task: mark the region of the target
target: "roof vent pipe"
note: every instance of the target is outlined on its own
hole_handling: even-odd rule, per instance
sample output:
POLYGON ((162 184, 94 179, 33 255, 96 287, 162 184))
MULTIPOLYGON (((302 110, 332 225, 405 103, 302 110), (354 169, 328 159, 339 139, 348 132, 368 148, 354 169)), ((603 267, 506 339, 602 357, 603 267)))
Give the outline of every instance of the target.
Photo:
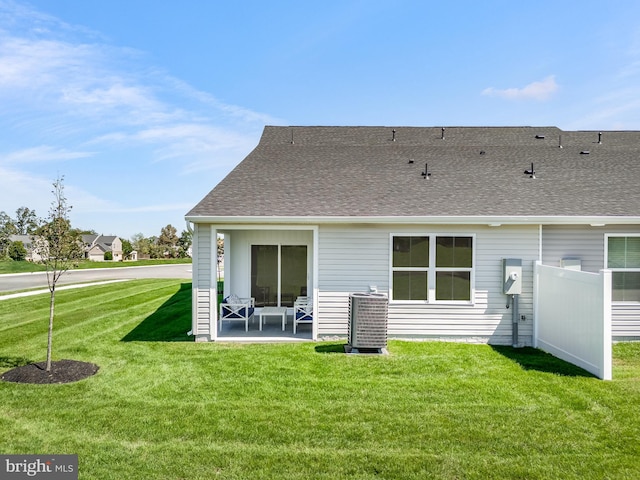
POLYGON ((562 137, 563 136, 559 135, 559 148, 563 148, 562 143, 562 137))
POLYGON ((529 170, 525 170, 524 173, 525 175, 529 175, 530 178, 535 179, 535 174, 534 165, 532 161, 531 165, 531 169, 529 170))
POLYGON ((441 139, 444 140, 445 138, 445 127, 442 127, 441 130, 441 139))
POLYGON ((392 141, 394 141, 395 143, 396 139, 396 131, 394 128, 392 131, 392 141))
POLYGON ((293 145, 294 143, 294 133, 292 129, 291 132, 291 139, 290 144, 293 145))
POLYGON ((431 174, 428 170, 428 163, 425 163, 425 169, 423 173, 422 171, 422 175, 424 179, 430 179, 428 178, 432 175, 431 174))
POLYGON ((598 144, 602 144, 602 132, 599 132, 598 135, 598 144))

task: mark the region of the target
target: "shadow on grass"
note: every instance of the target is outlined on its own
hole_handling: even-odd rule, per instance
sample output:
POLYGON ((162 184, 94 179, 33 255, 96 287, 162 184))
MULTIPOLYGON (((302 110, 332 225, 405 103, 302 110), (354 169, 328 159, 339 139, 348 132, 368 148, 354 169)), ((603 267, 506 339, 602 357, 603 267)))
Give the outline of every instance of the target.
POLYGON ((595 376, 583 369, 577 366, 553 356, 553 355, 531 347, 520 348, 516 348, 504 346, 492 346, 492 349, 503 356, 515 362, 525 370, 531 370, 565 376, 596 378, 595 376))
POLYGON ((186 334, 191 328, 191 283, 182 283, 178 292, 173 295, 161 306, 126 335, 121 340, 125 342, 136 341, 165 342, 189 342, 194 340, 186 334))
POLYGON ((338 353, 345 354, 344 343, 338 344, 323 344, 315 346, 315 352, 325 354, 338 353))

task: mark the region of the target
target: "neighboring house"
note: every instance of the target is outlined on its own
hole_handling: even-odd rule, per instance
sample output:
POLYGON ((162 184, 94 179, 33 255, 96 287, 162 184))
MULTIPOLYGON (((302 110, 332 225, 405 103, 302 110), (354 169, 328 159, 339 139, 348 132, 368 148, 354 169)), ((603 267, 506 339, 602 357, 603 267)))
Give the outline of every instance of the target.
POLYGON ((94 235, 81 235, 85 250, 85 258, 94 261, 105 261, 105 252, 112 252, 112 261, 123 261, 122 241, 116 236, 94 235))
POLYGON ((11 242, 20 241, 24 246, 27 253, 25 260, 34 262, 38 262, 42 260, 42 257, 35 250, 33 243, 34 239, 33 235, 10 235, 9 238, 11 242))
POLYGON ((612 132, 564 131, 554 127, 454 127, 448 128, 384 127, 267 127, 257 147, 185 216, 193 225, 193 332, 198 342, 217 339, 216 261, 216 235, 225 235, 225 295, 254 296, 257 307, 275 305, 290 307, 296 296, 307 292, 314 299, 313 339, 347 334, 349 293, 375 290, 389 295, 388 334, 397 337, 473 339, 494 344, 512 344, 512 311, 509 296, 505 294, 503 259, 521 260, 518 344, 533 344, 535 311, 534 270, 536 262, 594 272, 607 267, 613 269, 613 338, 640 338, 640 131, 612 132))

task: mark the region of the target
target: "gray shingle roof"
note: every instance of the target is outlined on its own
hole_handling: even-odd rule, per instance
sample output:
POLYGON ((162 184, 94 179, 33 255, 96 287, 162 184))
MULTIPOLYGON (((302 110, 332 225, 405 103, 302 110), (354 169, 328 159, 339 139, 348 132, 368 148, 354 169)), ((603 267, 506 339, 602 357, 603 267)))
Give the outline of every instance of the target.
POLYGON ((395 127, 369 127, 279 127, 267 126, 257 147, 225 178, 188 213, 188 217, 264 216, 283 217, 381 216, 385 217, 446 216, 640 216, 640 131, 606 131, 599 137, 598 131, 563 131, 555 127, 447 127, 443 134, 440 127, 395 127), (426 162, 432 176, 426 181, 422 175, 426 162), (533 162, 536 179, 522 173, 531 167, 533 162))

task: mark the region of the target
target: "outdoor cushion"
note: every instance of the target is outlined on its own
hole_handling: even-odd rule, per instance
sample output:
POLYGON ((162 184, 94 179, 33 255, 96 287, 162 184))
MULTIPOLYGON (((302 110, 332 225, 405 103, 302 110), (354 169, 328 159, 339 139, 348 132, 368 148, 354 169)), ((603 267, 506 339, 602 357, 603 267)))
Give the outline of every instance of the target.
POLYGON ((223 302, 222 306, 223 312, 223 316, 225 319, 236 318, 241 318, 250 317, 254 312, 254 308, 249 306, 247 315, 247 307, 243 307, 239 309, 235 309, 227 306, 224 304, 230 302, 223 302))

